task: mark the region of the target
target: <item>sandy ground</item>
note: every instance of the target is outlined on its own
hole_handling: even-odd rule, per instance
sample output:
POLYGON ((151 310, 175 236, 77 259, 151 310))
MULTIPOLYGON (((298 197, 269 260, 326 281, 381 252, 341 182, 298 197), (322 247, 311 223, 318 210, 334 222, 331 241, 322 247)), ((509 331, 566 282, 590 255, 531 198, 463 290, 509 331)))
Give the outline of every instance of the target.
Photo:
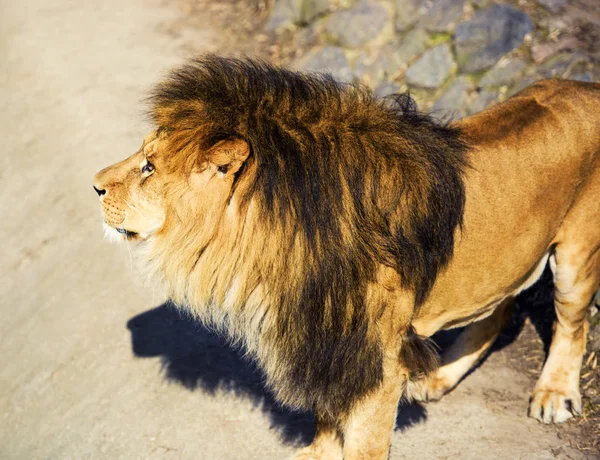
MULTIPOLYGON (((284 458, 293 453, 293 444, 309 440, 314 426, 309 415, 291 413, 277 407, 262 387, 260 377, 238 354, 205 329, 178 317, 149 286, 142 286, 130 264, 127 250, 103 243, 98 204, 90 182, 95 171, 136 150, 147 128, 142 117, 144 91, 166 71, 185 57, 188 42, 196 49, 219 50, 219 32, 208 16, 204 28, 174 36, 165 32, 164 22, 177 19, 178 11, 149 1, 4 0, 0 20, 0 43, 3 61, 0 71, 0 117, 4 151, 0 158, 0 229, 2 240, 0 294, 0 459, 251 459, 284 458)), ((390 458, 528 458, 584 458, 580 452, 570 446, 577 435, 574 425, 559 429, 538 424, 525 416, 532 379, 508 367, 501 354, 494 354, 441 403, 406 407, 400 413, 390 458)))

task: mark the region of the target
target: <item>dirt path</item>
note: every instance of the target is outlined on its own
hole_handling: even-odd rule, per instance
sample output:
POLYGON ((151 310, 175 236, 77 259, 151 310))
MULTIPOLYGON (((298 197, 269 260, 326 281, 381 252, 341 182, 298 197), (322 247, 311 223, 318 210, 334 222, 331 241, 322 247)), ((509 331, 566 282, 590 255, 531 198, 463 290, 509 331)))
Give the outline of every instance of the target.
MULTIPOLYGON (((311 417, 279 410, 265 394, 258 374, 213 334, 175 315, 149 287, 143 287, 130 267, 126 248, 116 248, 103 243, 97 203, 90 184, 95 171, 137 149, 145 132, 140 101, 146 89, 168 69, 185 58, 186 49, 219 50, 219 31, 208 16, 204 27, 174 35, 163 24, 177 20, 180 12, 146 0, 87 2, 68 0, 23 0, 19 2, 3 2, 0 30, 3 64, 0 71, 0 113, 5 152, 0 158, 0 206, 2 247, 0 287, 0 458, 21 459, 164 459, 252 459, 283 458, 291 454, 293 441, 306 440, 313 429, 311 417)), ((497 353, 442 402, 424 407, 412 406, 401 412, 390 458, 414 457, 417 452, 421 458, 583 458, 580 452, 570 447, 571 431, 541 425, 525 416, 532 379, 509 368, 497 353)))

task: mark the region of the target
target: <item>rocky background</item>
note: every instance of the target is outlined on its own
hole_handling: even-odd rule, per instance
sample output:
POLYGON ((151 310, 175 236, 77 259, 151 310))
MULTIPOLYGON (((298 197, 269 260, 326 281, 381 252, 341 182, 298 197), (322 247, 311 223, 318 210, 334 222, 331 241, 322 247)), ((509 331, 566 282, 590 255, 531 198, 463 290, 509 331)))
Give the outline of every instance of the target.
MULTIPOLYGON (((458 119, 500 102, 537 80, 550 77, 575 79, 585 81, 600 81, 600 0, 518 0, 514 1, 477 0, 182 0, 179 4, 186 17, 165 26, 169 34, 184 36, 186 28, 203 29, 202 13, 208 10, 223 31, 218 52, 259 56, 270 62, 306 71, 329 72, 342 82, 361 81, 382 96, 397 92, 409 91, 423 111, 431 112, 440 119, 458 119)), ((532 384, 538 379, 549 344, 554 316, 551 273, 547 272, 541 281, 518 298, 512 322, 494 348, 513 367, 529 374, 532 384)), ((590 330, 581 383, 584 406, 584 416, 570 421, 582 428, 585 436, 574 442, 588 458, 598 458, 600 447, 600 314, 595 305, 589 310, 590 330)), ((194 43, 190 40, 187 51, 194 52, 194 43)))
POLYGON ((414 95, 422 109, 435 112, 441 117, 453 116, 457 118, 474 113, 505 99, 536 80, 546 77, 558 77, 589 81, 600 80, 597 62, 600 58, 600 0, 526 0, 502 3, 489 0, 360 0, 352 3, 332 0, 275 0, 266 19, 264 28, 282 47, 277 57, 281 62, 303 70, 328 71, 342 81, 360 80, 381 95, 408 90, 414 95))

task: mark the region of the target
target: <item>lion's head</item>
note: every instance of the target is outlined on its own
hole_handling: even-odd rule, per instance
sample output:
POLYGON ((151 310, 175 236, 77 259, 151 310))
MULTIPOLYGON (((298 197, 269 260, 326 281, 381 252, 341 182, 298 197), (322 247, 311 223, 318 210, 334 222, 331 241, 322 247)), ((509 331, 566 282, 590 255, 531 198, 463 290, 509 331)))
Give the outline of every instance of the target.
POLYGON ((203 234, 211 234, 216 221, 214 217, 219 215, 231 195, 235 176, 249 154, 248 145, 241 139, 221 140, 205 151, 195 151, 192 160, 182 161, 182 157, 171 155, 171 146, 165 133, 155 131, 148 135, 138 151, 126 159, 102 170, 94 177, 94 187, 100 198, 106 234, 114 240, 144 241, 171 226, 176 226, 193 215, 203 220, 196 223, 195 228, 204 227, 203 234))

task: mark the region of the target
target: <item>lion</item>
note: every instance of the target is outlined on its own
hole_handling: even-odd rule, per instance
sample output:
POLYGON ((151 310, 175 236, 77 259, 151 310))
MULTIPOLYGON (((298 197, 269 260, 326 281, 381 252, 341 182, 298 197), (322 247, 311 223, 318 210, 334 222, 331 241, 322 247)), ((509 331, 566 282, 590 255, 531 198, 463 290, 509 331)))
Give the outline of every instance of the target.
POLYGON ((381 99, 359 84, 339 84, 329 75, 297 73, 253 60, 204 55, 189 62, 156 87, 150 98, 154 128, 134 155, 99 172, 94 179, 108 235, 135 245, 149 273, 163 284, 174 303, 243 345, 265 373, 268 386, 282 405, 314 411, 318 422, 314 442, 297 453, 296 458, 386 459, 401 397, 435 401, 454 388, 492 344, 509 317, 512 298, 537 280, 548 262, 554 275, 556 320, 550 352, 530 402, 529 415, 543 423, 560 423, 581 412, 579 377, 587 331, 586 310, 600 283, 600 195, 600 84, 543 79, 499 105, 457 122, 443 124, 419 112, 407 94, 381 99), (465 326, 463 333, 440 360, 428 340, 436 331, 465 326))

